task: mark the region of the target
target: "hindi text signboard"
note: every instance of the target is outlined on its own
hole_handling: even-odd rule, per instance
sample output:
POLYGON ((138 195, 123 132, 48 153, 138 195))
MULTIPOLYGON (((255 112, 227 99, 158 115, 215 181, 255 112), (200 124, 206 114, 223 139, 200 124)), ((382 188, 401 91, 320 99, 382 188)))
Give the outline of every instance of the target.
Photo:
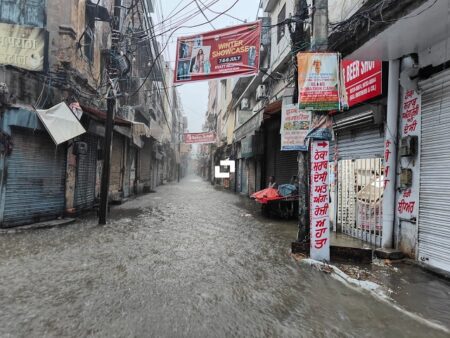
POLYGON ((9 65, 32 71, 44 71, 45 50, 46 34, 44 29, 40 28, 0 23, 0 64, 5 65, 9 65))
POLYGON ((308 147, 305 143, 305 138, 310 128, 311 118, 311 112, 301 110, 294 104, 290 104, 288 105, 283 105, 282 111, 281 130, 280 128, 281 140, 281 151, 290 151, 294 150, 299 151, 307 151, 308 147))

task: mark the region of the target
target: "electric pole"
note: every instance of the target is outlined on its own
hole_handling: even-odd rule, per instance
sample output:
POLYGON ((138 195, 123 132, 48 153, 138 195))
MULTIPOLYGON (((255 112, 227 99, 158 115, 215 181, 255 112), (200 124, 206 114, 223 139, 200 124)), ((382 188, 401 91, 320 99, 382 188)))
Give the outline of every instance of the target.
MULTIPOLYGON (((110 174, 110 164, 112 149, 112 142, 113 124, 115 112, 115 98, 110 96, 107 100, 107 112, 105 130, 105 135, 103 163, 102 173, 100 202, 99 225, 106 225, 106 219, 108 207, 108 197, 110 174)), ((115 91, 111 90, 110 95, 115 91)))
MULTIPOLYGON (((299 152, 298 159, 299 196, 299 228, 297 241, 303 243, 308 243, 309 239, 310 227, 309 204, 310 187, 309 184, 309 151, 307 152, 299 152)), ((312 10, 313 16, 312 15, 311 30, 312 36, 311 38, 310 51, 326 51, 328 47, 328 0, 315 0, 312 10)), ((296 71, 295 82, 296 80, 295 87, 294 103, 298 103, 298 71, 296 71)), ((312 122, 317 114, 328 114, 325 112, 312 112, 311 115, 312 122)), ((306 9, 305 1, 301 0, 300 3, 300 8, 306 9)), ((296 53, 294 53, 296 58, 296 53)))
MULTIPOLYGON (((116 91, 114 87, 115 83, 110 79, 111 87, 108 93, 107 102, 107 112, 105 124, 105 137, 103 151, 103 163, 101 183, 99 218, 99 225, 105 225, 107 216, 108 208, 109 191, 110 169, 112 149, 112 142, 116 103, 116 91)), ((118 35, 120 26, 121 8, 121 0, 114 0, 114 15, 111 26, 112 30, 111 50, 116 51, 119 36, 118 35)))

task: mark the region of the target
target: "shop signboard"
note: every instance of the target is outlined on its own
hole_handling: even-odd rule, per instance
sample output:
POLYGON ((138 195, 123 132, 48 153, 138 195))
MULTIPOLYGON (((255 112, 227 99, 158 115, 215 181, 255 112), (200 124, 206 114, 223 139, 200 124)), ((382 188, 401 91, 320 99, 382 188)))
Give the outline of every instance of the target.
POLYGON ((301 52, 297 54, 298 70, 299 106, 300 109, 316 111, 340 110, 340 94, 339 60, 339 54, 335 53, 321 53, 301 52))
POLYGON ((253 133, 260 128, 261 123, 262 119, 262 112, 259 112, 255 114, 243 124, 237 128, 234 132, 234 140, 237 141, 241 140, 244 137, 253 133))
POLYGON ((253 147, 252 145, 253 137, 254 136, 250 135, 241 140, 241 154, 242 158, 248 158, 253 156, 253 147))
POLYGON ((0 23, 0 65, 9 65, 32 71, 43 71, 44 69, 46 37, 46 31, 41 28, 0 23))
POLYGON ((202 144, 215 143, 216 140, 216 136, 214 132, 205 132, 201 133, 185 133, 184 136, 184 143, 187 144, 202 144))
POLYGON ((323 261, 330 261, 330 232, 329 228, 330 224, 329 187, 329 173, 328 169, 329 165, 329 142, 322 140, 315 140, 311 142, 311 149, 310 153, 311 159, 310 182, 310 220, 311 224, 310 231, 310 254, 312 259, 323 261))
POLYGON ((249 23, 195 35, 180 37, 177 41, 177 51, 174 83, 183 83, 204 80, 208 80, 226 77, 256 75, 259 71, 259 65, 261 37, 261 21, 249 23))
POLYGON ((382 61, 369 61, 347 60, 342 60, 342 73, 345 86, 345 90, 348 106, 351 107, 357 104, 364 102, 382 95, 382 61))
POLYGON ((307 151, 308 147, 305 143, 305 138, 310 128, 311 112, 307 111, 301 110, 294 104, 290 104, 282 106, 282 116, 280 132, 281 136, 281 151, 307 151))

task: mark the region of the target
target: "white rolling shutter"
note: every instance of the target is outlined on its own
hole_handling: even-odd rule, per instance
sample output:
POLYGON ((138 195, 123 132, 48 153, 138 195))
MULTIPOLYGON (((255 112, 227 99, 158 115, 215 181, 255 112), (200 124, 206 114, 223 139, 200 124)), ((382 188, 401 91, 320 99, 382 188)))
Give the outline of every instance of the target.
POLYGON ((450 70, 438 74, 424 81, 419 84, 422 94, 422 130, 421 145, 419 210, 418 259, 429 265, 450 272, 450 148, 447 139, 450 128, 450 70))

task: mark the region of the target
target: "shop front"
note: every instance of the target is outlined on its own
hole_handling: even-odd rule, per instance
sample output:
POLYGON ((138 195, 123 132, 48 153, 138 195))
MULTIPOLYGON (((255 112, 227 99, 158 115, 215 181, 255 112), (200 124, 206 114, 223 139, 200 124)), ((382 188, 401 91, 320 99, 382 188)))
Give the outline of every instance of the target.
MULTIPOLYGON (((446 136, 450 127, 450 69, 436 74, 418 83, 421 93, 421 123, 420 156, 420 181, 418 227, 418 244, 417 257, 419 261, 432 267, 446 271, 450 271, 450 227, 448 221, 450 217, 449 203, 450 199, 450 149, 446 140, 446 136)), ((399 207, 415 208, 415 205, 403 203, 399 207)), ((408 131, 415 126, 410 124, 408 131)))
POLYGON ((332 144, 334 156, 334 164, 333 168, 335 175, 331 175, 336 181, 332 182, 332 209, 334 213, 334 220, 333 224, 334 230, 363 240, 374 244, 381 245, 382 227, 382 202, 384 187, 384 164, 383 160, 384 144, 384 125, 385 107, 381 103, 377 104, 364 105, 334 117, 334 140, 332 144))

